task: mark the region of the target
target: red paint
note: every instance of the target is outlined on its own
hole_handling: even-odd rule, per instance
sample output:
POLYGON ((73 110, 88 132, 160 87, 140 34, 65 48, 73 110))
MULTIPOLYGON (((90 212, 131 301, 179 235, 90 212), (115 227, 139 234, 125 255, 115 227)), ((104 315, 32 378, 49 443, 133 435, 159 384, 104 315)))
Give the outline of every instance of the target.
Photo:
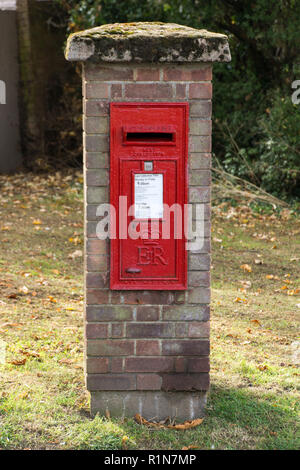
MULTIPOLYGON (((183 208, 187 201, 187 157, 188 135, 188 103, 111 103, 110 108, 110 201, 116 209, 117 219, 117 238, 119 233, 119 196, 127 196, 127 210, 135 202, 135 180, 141 181, 139 174, 163 175, 162 177, 152 176, 156 180, 163 181, 163 203, 169 205, 178 204, 183 208), (153 169, 145 171, 144 162, 153 162, 153 169)), ((110 288, 117 290, 182 290, 187 288, 187 253, 185 248, 184 219, 178 222, 178 229, 182 231, 182 237, 175 240, 174 223, 171 224, 170 239, 162 239, 164 219, 166 221, 166 212, 164 209, 163 218, 155 219, 155 228, 150 239, 111 239, 111 263, 110 288)), ((127 216, 126 228, 133 221, 137 220, 143 233, 149 233, 151 222, 144 219, 136 219, 132 216, 127 216)))

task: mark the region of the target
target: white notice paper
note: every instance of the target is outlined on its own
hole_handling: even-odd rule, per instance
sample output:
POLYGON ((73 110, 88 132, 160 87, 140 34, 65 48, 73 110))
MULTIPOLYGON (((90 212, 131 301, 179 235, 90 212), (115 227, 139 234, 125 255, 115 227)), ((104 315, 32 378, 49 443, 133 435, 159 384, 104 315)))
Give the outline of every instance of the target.
POLYGON ((135 218, 139 219, 150 218, 163 218, 163 174, 146 174, 135 174, 135 218))

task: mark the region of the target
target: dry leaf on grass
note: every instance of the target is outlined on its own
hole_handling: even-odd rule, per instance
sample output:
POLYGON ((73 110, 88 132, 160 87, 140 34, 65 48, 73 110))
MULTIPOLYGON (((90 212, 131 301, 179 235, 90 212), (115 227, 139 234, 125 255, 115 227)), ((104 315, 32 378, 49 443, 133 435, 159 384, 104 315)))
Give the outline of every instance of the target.
POLYGON ((25 358, 21 360, 15 360, 8 362, 11 364, 19 366, 24 365, 25 365, 27 359, 25 358))
POLYGON ((204 421, 201 418, 190 421, 187 421, 181 424, 171 424, 167 425, 162 423, 159 423, 151 422, 142 417, 140 414, 135 414, 134 418, 138 424, 140 424, 159 429, 159 428, 179 430, 184 430, 188 429, 193 428, 201 424, 204 421))
POLYGON ((251 266, 247 264, 244 264, 239 267, 245 271, 250 272, 252 272, 252 270, 251 266))

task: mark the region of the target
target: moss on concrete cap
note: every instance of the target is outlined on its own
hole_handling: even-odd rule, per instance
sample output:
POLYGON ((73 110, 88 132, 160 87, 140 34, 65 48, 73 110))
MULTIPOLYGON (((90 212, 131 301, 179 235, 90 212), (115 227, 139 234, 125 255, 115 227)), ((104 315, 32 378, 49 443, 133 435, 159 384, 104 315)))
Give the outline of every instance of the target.
POLYGON ((119 63, 125 62, 180 63, 207 62, 229 62, 231 59, 227 36, 176 24, 152 22, 139 22, 135 23, 122 23, 108 24, 72 34, 68 38, 65 54, 66 59, 70 61, 85 61, 119 63))

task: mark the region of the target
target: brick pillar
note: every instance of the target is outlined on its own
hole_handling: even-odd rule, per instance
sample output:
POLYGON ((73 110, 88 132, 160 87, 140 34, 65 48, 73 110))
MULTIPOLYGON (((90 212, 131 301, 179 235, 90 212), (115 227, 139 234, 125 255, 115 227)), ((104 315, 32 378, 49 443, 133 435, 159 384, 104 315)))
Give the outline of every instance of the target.
POLYGON ((66 55, 68 60, 83 61, 83 123, 85 191, 85 327, 86 336, 85 357, 86 385, 91 394, 91 413, 110 411, 111 416, 142 414, 146 418, 162 419, 170 415, 180 420, 193 419, 203 415, 209 383, 209 314, 210 292, 210 218, 212 61, 229 61, 230 57, 226 36, 200 31, 185 27, 170 25, 142 24, 131 25, 109 25, 73 35, 69 39, 66 55), (114 101, 131 102, 189 102, 189 150, 188 159, 189 203, 204 203, 204 243, 202 249, 188 254, 188 289, 184 291, 131 290, 113 291, 109 289, 110 242, 96 238, 97 217, 95 212, 99 204, 109 202, 109 103, 114 101), (109 28, 131 30, 131 35, 125 35, 120 46, 120 38, 108 33, 109 28), (165 46, 161 36, 162 31, 170 41, 165 46), (150 53, 145 47, 150 41, 153 46, 150 53), (139 37, 141 43, 131 42, 133 37, 139 37), (185 42, 188 34, 189 42, 185 42))

